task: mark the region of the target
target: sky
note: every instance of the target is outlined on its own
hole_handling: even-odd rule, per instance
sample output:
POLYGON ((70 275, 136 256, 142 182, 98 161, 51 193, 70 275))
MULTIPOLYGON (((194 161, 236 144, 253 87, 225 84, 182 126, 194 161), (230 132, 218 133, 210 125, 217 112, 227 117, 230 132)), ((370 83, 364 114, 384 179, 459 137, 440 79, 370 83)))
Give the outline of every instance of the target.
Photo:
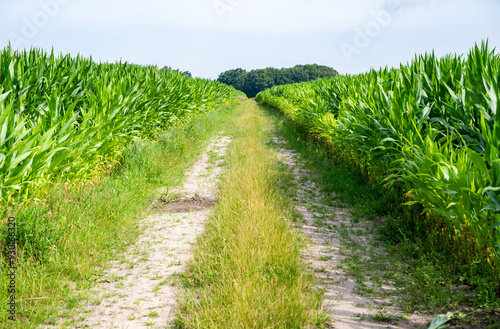
POLYGON ((330 66, 342 74, 356 74, 386 66, 390 67, 411 61, 415 55, 433 51, 439 56, 451 53, 466 54, 477 43, 488 40, 491 47, 500 51, 500 0, 257 0, 187 0, 181 1, 137 0, 0 0, 0 49, 11 43, 15 49, 41 48, 75 56, 79 54, 103 62, 119 61, 145 65, 170 66, 203 78, 216 79, 220 73, 231 69, 242 68, 247 70, 270 67, 292 67, 298 64, 318 64, 330 66))

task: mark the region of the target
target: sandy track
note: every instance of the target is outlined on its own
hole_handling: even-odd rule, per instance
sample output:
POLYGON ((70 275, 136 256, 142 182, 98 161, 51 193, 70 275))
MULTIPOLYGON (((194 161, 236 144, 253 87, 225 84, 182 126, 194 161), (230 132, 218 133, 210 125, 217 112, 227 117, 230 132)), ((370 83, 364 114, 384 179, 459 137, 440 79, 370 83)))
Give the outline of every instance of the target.
POLYGON ((143 232, 135 245, 121 256, 121 260, 110 263, 107 273, 93 291, 94 297, 81 313, 79 327, 102 328, 167 328, 171 326, 175 316, 177 289, 173 284, 172 277, 183 271, 190 256, 190 248, 204 228, 204 224, 211 212, 211 208, 217 197, 217 178, 223 169, 221 166, 226 149, 231 140, 227 137, 217 136, 210 143, 199 160, 188 173, 183 188, 168 193, 169 196, 176 195, 175 199, 167 198, 164 190, 159 192, 160 197, 152 203, 158 210, 156 214, 145 219, 140 223, 143 232))
MULTIPOLYGON (((345 242, 354 242, 362 246, 369 246, 374 235, 365 233, 361 235, 346 234, 350 231, 342 228, 353 228, 353 224, 349 210, 343 207, 325 206, 326 197, 310 178, 314 174, 302 168, 300 156, 286 147, 286 140, 275 137, 273 141, 276 147, 280 160, 287 164, 293 172, 297 186, 297 201, 296 209, 303 217, 305 224, 299 227, 300 231, 309 237, 309 245, 302 255, 309 262, 318 282, 318 286, 324 290, 324 296, 323 309, 333 318, 327 325, 332 328, 344 329, 407 328, 426 328, 425 324, 431 319, 427 316, 414 314, 392 323, 374 321, 372 317, 381 311, 385 316, 395 319, 403 316, 403 312, 390 299, 372 299, 355 293, 359 284, 342 269, 343 258, 351 256, 345 242)), ((355 224, 355 230, 369 232, 372 222, 361 222, 355 224)), ((388 292, 397 290, 388 282, 380 288, 388 292)), ((382 247, 377 249, 375 253, 383 257, 389 257, 382 247)), ((362 257, 371 257, 368 253, 362 257)))

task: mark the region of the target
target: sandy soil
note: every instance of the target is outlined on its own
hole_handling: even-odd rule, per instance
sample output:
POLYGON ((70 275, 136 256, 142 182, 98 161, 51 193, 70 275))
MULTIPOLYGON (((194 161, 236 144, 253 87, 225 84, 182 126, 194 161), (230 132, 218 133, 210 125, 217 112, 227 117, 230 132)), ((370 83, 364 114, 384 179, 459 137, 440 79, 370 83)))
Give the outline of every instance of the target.
POLYGON ((90 303, 81 311, 79 327, 102 328, 167 328, 171 326, 175 317, 177 290, 172 279, 183 270, 190 257, 190 248, 204 228, 204 224, 210 214, 212 205, 217 201, 217 178, 223 169, 221 157, 225 154, 227 146, 231 140, 220 135, 213 139, 199 160, 188 173, 183 187, 169 193, 163 190, 159 191, 158 197, 151 206, 157 209, 154 215, 144 219, 141 224, 143 232, 136 244, 121 256, 121 260, 110 263, 107 273, 93 291, 94 298, 90 298, 90 303))
MULTIPOLYGON (((327 314, 331 315, 332 319, 327 325, 332 328, 344 329, 401 328, 426 328, 426 323, 432 318, 418 314, 406 315, 404 320, 393 321, 393 323, 375 321, 370 317, 380 313, 395 320, 404 315, 402 311, 395 306, 396 304, 387 299, 373 299, 359 295, 356 291, 358 285, 353 278, 348 276, 341 266, 344 258, 349 256, 349 250, 346 246, 346 241, 352 241, 360 245, 369 246, 374 235, 366 233, 374 222, 361 222, 353 224, 349 210, 340 206, 324 206, 328 196, 321 192, 311 179, 313 174, 303 168, 299 155, 286 148, 287 142, 280 138, 275 137, 273 141, 277 148, 280 159, 290 167, 293 171, 297 186, 297 201, 296 210, 303 216, 305 224, 298 227, 309 239, 309 244, 303 255, 310 264, 318 281, 318 286, 325 290, 323 307, 327 314), (346 229, 341 232, 340 228, 351 228, 355 225, 355 229, 366 232, 360 236, 352 234, 346 229)), ((378 248, 375 253, 382 257, 389 257, 383 248, 378 248)), ((396 290, 389 283, 380 287, 385 291, 396 290)), ((372 257, 368 253, 362 257, 372 257)))

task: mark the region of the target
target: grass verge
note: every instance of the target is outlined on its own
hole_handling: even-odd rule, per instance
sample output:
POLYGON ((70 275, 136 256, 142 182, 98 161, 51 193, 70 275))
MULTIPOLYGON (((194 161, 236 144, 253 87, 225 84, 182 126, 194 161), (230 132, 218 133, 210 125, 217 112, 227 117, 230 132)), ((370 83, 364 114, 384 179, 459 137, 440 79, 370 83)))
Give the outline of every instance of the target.
MULTIPOLYGON (((17 223, 17 234, 18 246, 16 280, 16 322, 8 321, 7 304, 10 297, 8 293, 9 278, 4 274, 7 270, 6 257, 0 259, 0 301, 1 305, 0 328, 34 328, 42 324, 55 324, 56 320, 73 317, 72 311, 87 297, 86 289, 92 287, 102 274, 104 264, 132 244, 139 235, 138 222, 147 210, 158 187, 173 187, 182 181, 185 171, 203 149, 209 140, 232 115, 235 105, 231 105, 221 109, 194 117, 189 123, 166 132, 155 142, 137 141, 125 152, 122 163, 106 175, 97 175, 93 182, 71 188, 58 183, 43 194, 12 209, 4 209, 2 214, 6 221, 8 216, 15 216, 17 223)), ((1 248, 5 257, 6 226, 2 224, 1 248)))
POLYGON ((292 228, 290 221, 294 213, 286 206, 278 186, 282 185, 276 154, 265 144, 271 133, 271 120, 256 106, 254 101, 247 101, 232 123, 232 133, 235 139, 228 150, 227 160, 229 167, 228 173, 221 179, 219 201, 214 210, 214 214, 207 224, 205 233, 196 244, 193 258, 186 273, 182 275, 180 281, 184 289, 184 296, 176 322, 179 328, 301 328, 311 325, 320 326, 324 319, 321 309, 321 293, 314 290, 313 277, 306 270, 306 265, 299 254, 304 241, 292 228))

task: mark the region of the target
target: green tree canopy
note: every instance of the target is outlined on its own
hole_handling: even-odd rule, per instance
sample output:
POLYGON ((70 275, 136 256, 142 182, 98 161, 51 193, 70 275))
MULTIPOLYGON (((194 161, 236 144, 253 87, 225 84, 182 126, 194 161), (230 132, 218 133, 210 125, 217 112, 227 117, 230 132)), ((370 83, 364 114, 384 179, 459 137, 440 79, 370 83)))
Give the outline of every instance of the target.
POLYGON ((278 69, 269 67, 265 69, 252 70, 249 72, 241 68, 234 69, 223 72, 219 76, 218 81, 232 86, 236 89, 243 91, 248 97, 253 97, 261 91, 272 87, 276 85, 282 85, 308 81, 326 77, 334 77, 339 73, 330 67, 314 64, 298 65, 292 68, 286 68, 278 69))

